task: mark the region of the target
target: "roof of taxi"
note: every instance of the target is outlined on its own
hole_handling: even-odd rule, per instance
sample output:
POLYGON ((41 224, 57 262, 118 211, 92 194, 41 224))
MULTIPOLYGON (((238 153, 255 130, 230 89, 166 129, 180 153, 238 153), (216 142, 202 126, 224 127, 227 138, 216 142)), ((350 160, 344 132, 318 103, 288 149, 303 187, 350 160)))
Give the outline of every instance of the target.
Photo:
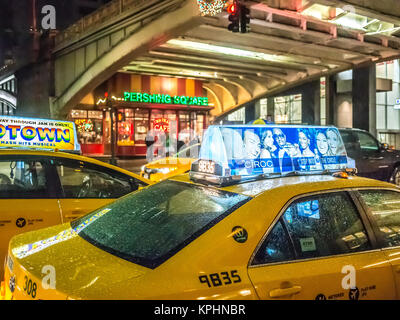
POLYGON ((145 179, 134 173, 119 167, 114 166, 102 161, 87 157, 71 153, 64 152, 58 151, 30 149, 0 149, 0 161, 2 155, 31 155, 51 157, 57 157, 70 159, 75 160, 88 162, 97 165, 105 167, 110 169, 117 170, 121 172, 139 179, 149 184, 153 184, 149 180, 145 179))
MULTIPOLYGON (((328 190, 352 188, 372 187, 385 188, 394 188, 398 189, 398 187, 387 182, 354 176, 350 176, 347 178, 339 178, 329 174, 315 174, 317 175, 286 176, 271 178, 267 178, 255 181, 243 182, 224 187, 217 187, 210 185, 205 185, 207 186, 217 188, 221 190, 242 194, 251 197, 256 197, 268 191, 278 191, 286 192, 290 189, 296 188, 296 192, 299 194, 328 190)), ((187 182, 204 186, 204 184, 194 182, 190 180, 188 173, 170 178, 172 180, 187 182)))

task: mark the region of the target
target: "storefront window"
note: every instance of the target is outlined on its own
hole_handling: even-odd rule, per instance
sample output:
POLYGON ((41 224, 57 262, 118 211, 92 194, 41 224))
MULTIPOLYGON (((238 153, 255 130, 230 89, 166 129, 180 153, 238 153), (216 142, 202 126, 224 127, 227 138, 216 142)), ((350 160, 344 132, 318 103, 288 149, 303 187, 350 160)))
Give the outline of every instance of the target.
POLYGON ((71 117, 74 119, 79 118, 86 119, 88 115, 88 114, 86 110, 72 110, 71 113, 71 117))
POLYGON ((204 131, 204 127, 205 115, 203 114, 198 114, 197 113, 196 118, 194 125, 194 129, 197 136, 200 140, 202 139, 204 131))
POLYGON ((279 97, 274 98, 275 112, 275 119, 276 123, 291 124, 300 124, 302 121, 302 94, 297 94, 299 95, 294 95, 279 97))
POLYGON ((134 113, 132 109, 120 109, 118 113, 118 146, 132 146, 135 144, 134 139, 134 113))
POLYGON ((76 126, 78 135, 78 139, 80 144, 103 144, 103 113, 100 111, 95 111, 75 110, 71 110, 71 116, 76 126))
POLYGON ((176 111, 170 110, 164 112, 164 116, 167 118, 171 121, 176 121, 177 117, 176 111))
POLYGON ((189 112, 181 111, 179 113, 179 132, 181 132, 185 130, 189 130, 190 128, 190 116, 189 112))
POLYGON ((149 129, 149 111, 145 109, 136 109, 135 112, 134 132, 135 142, 136 145, 141 144, 145 144, 145 140, 147 133, 149 129))
POLYGON ((91 119, 95 119, 102 120, 103 118, 103 112, 101 111, 96 111, 90 110, 92 111, 88 111, 88 118, 91 119))

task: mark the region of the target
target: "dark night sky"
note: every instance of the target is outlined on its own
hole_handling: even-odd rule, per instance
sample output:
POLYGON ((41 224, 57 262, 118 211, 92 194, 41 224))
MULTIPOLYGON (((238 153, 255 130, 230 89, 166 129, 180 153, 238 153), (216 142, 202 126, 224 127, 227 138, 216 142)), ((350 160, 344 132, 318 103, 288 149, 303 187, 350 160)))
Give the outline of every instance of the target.
MULTIPOLYGON (((0 0, 0 66, 2 65, 4 57, 9 48, 22 44, 30 37, 29 30, 32 24, 32 0, 0 0)), ((44 15, 40 12, 44 5, 53 5, 56 9, 56 25, 58 30, 62 30, 79 19, 81 16, 85 15, 93 10, 93 8, 82 6, 79 0, 36 0, 36 7, 37 25, 40 29, 41 23, 41 19, 44 15)), ((99 0, 103 3, 110 1, 111 0, 99 0)))

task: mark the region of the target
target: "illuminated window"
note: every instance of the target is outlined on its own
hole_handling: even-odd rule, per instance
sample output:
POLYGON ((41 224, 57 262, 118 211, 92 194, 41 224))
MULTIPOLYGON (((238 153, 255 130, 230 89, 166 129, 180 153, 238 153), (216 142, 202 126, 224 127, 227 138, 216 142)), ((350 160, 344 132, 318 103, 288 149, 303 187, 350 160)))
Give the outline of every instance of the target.
POLYGON ((77 130, 78 140, 80 144, 103 144, 103 112, 101 111, 71 110, 70 116, 73 120, 76 126, 77 130))
POLYGON ((118 140, 117 142, 118 146, 132 146, 135 144, 134 141, 134 114, 132 109, 120 109, 118 112, 118 140))
POLYGON ((260 105, 260 118, 263 119, 267 119, 268 113, 267 103, 268 99, 264 98, 266 99, 260 99, 259 103, 260 105))
POLYGON ((147 133, 149 129, 149 110, 145 109, 136 109, 135 112, 135 116, 134 121, 135 119, 134 128, 135 143, 136 145, 141 144, 145 144, 145 140, 147 133))
POLYGON ((274 108, 275 122, 285 124, 300 124, 302 121, 302 94, 297 94, 299 95, 294 95, 279 97, 274 98, 274 108))
POLYGON ((227 119, 228 121, 233 122, 240 124, 244 124, 245 120, 245 108, 242 108, 228 115, 227 119))

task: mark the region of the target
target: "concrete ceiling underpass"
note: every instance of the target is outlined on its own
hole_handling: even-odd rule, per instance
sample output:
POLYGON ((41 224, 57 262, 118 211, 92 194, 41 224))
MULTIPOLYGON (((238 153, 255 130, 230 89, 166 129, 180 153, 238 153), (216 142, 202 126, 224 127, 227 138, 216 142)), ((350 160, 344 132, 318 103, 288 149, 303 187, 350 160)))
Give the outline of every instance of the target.
POLYGON ((205 80, 205 89, 210 92, 217 102, 215 114, 219 115, 231 111, 246 102, 261 96, 274 93, 311 79, 368 64, 400 57, 400 2, 389 0, 358 0, 345 1, 333 0, 269 0, 267 1, 242 1, 250 10, 251 21, 249 33, 233 33, 227 29, 229 22, 226 10, 214 17, 204 16, 201 25, 184 32, 179 36, 164 43, 123 67, 120 71, 134 73, 195 78, 205 80))

